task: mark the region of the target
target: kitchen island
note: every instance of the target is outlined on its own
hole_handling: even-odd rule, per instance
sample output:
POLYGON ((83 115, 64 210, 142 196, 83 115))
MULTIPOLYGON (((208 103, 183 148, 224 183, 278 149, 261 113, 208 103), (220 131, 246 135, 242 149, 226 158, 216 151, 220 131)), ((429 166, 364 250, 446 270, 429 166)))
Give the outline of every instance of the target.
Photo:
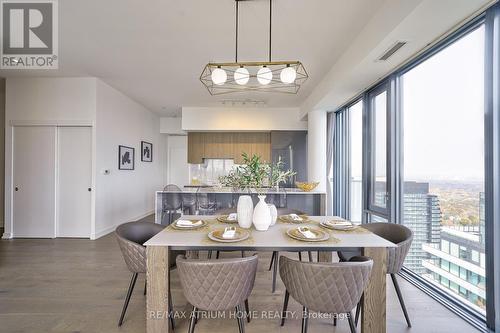
POLYGON ((268 188, 244 190, 224 187, 186 187, 181 190, 156 191, 155 222, 161 224, 168 224, 172 219, 175 214, 208 215, 225 214, 236 210, 238 199, 240 195, 251 195, 255 205, 258 200, 257 195, 266 195, 266 202, 274 204, 278 208, 288 208, 298 210, 307 214, 317 216, 326 215, 326 192, 314 190, 307 192, 301 190, 297 188, 268 188))

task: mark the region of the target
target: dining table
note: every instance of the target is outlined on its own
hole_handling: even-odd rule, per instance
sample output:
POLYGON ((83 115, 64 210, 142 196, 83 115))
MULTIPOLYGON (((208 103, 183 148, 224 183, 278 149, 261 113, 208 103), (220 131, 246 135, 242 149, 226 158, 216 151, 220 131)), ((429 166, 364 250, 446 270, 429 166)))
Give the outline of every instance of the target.
POLYGON ((253 228, 245 229, 250 233, 249 237, 242 241, 230 243, 223 243, 215 241, 208 237, 209 232, 238 224, 220 222, 217 216, 185 216, 181 219, 192 220, 201 220, 205 222, 202 227, 192 230, 180 230, 172 225, 168 226, 145 243, 147 255, 147 282, 146 325, 147 333, 170 332, 169 318, 170 276, 170 250, 185 250, 188 257, 195 259, 199 257, 199 251, 289 251, 293 252, 306 251, 318 251, 318 260, 322 262, 332 262, 333 251, 346 251, 361 250, 362 254, 373 259, 372 272, 362 298, 361 327, 361 333, 379 333, 386 332, 386 270, 387 248, 395 247, 395 244, 361 227, 349 231, 326 229, 319 223, 341 219, 334 216, 311 216, 299 225, 317 228, 326 231, 330 237, 326 240, 317 242, 309 242, 293 239, 286 233, 290 228, 298 227, 297 223, 284 222, 280 219, 266 231, 258 231, 253 228))

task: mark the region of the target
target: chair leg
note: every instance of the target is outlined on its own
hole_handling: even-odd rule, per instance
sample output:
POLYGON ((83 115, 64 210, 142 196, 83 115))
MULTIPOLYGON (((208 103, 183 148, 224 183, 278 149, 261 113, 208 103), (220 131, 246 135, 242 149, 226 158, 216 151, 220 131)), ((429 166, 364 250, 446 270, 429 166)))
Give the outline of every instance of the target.
POLYGON ((273 263, 272 284, 272 293, 274 293, 276 289, 276 284, 278 272, 278 255, 276 255, 276 257, 273 263))
POLYGON ((312 256, 312 252, 310 251, 308 251, 308 256, 309 262, 313 262, 312 256))
POLYGON ((398 298, 404 314, 407 324, 408 327, 412 327, 411 324, 409 316, 404 302, 400 288, 396 278, 395 274, 390 274, 396 291, 398 298))
POLYGON ((305 307, 303 307, 303 311, 302 316, 303 314, 302 323, 302 333, 307 333, 308 325, 308 309, 305 307))
POLYGON ((302 261, 302 253, 300 252, 298 253, 299 257, 299 261, 302 261))
POLYGON ((336 315, 333 319, 333 325, 336 326, 337 326, 337 319, 336 315))
POLYGON ((197 312, 197 308, 195 307, 193 307, 193 309, 191 313, 190 323, 189 324, 188 333, 193 333, 196 324, 197 312))
POLYGON ((359 319, 361 311, 361 308, 362 298, 358 303, 356 307, 355 314, 355 324, 357 327, 359 319))
POLYGON ((121 326, 131 297, 132 292, 134 288, 138 275, 138 273, 133 273, 128 290, 123 308, 121 314, 119 321, 118 326, 121 326))
POLYGON ((245 256, 245 251, 241 251, 241 257, 244 258, 245 256))
POLYGON ((220 251, 217 251, 216 254, 216 259, 219 259, 220 253, 220 251))
POLYGON ((239 333, 244 333, 244 322, 243 317, 241 311, 240 305, 236 306, 236 311, 237 315, 236 315, 238 323, 239 333))
POLYGON ((207 259, 211 259, 212 257, 212 250, 208 250, 207 253, 207 259))
POLYGON ((349 324, 351 333, 356 333, 356 327, 353 320, 352 315, 352 314, 350 311, 348 314, 347 312, 348 320, 349 324))
POLYGON ((288 304, 289 298, 289 293, 287 289, 285 292, 285 294, 283 306, 281 321, 281 325, 279 326, 284 326, 286 318, 288 304))
POLYGON ((169 305, 169 319, 172 330, 175 330, 174 311, 173 308, 172 296, 169 290, 169 295, 168 299, 169 305))
POLYGON ((249 305, 248 300, 247 298, 244 302, 245 308, 245 313, 247 318, 247 322, 250 323, 251 319, 249 308, 249 305))
POLYGON ((147 291, 147 279, 145 279, 144 288, 144 295, 146 295, 147 291))
POLYGON ((273 251, 270 264, 268 271, 269 270, 270 272, 273 266, 273 262, 274 262, 277 251, 273 251))

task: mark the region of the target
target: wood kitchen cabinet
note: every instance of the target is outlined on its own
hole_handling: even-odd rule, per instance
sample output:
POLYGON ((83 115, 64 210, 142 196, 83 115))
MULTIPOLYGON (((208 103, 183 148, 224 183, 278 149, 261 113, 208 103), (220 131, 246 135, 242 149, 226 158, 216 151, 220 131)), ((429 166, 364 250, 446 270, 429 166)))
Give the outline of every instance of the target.
POLYGON ((238 164, 243 163, 241 155, 244 151, 250 156, 254 154, 261 156, 263 161, 270 162, 271 158, 271 137, 270 133, 256 132, 190 132, 188 135, 188 163, 198 164, 203 162, 203 158, 216 158, 233 159, 238 164))

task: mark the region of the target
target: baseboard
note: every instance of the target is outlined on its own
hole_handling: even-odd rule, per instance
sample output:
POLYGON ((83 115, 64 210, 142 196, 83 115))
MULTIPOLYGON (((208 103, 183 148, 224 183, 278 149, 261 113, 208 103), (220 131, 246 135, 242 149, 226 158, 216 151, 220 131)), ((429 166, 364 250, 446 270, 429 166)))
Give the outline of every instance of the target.
POLYGON ((132 221, 136 221, 144 218, 152 214, 154 214, 154 209, 150 211, 130 219, 128 219, 125 221, 120 222, 105 228, 98 231, 93 235, 92 234, 90 240, 95 240, 100 238, 114 231, 118 225, 119 226, 121 224, 132 221))

